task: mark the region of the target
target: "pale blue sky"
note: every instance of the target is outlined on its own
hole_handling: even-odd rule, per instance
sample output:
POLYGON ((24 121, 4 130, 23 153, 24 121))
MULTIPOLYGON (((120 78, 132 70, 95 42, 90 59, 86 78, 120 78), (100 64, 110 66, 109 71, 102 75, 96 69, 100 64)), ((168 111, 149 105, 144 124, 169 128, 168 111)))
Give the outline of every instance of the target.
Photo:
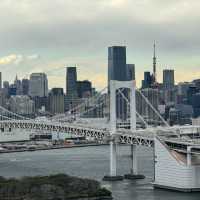
POLYGON ((152 51, 153 41, 157 40, 158 62, 158 72, 159 80, 162 79, 161 73, 163 68, 172 68, 176 70, 176 81, 188 81, 196 78, 200 78, 200 39, 199 35, 200 29, 200 0, 194 0, 115 0, 40 0, 1 0, 0 5, 0 22, 1 26, 0 37, 0 70, 3 74, 3 79, 13 80, 16 74, 21 78, 25 77, 32 72, 48 72, 49 83, 50 87, 58 86, 65 87, 65 74, 64 67, 77 64, 78 68, 78 77, 81 79, 90 79, 97 88, 102 88, 106 85, 107 77, 107 47, 111 45, 127 45, 127 62, 136 64, 136 74, 137 82, 140 83, 144 70, 152 70, 152 51))

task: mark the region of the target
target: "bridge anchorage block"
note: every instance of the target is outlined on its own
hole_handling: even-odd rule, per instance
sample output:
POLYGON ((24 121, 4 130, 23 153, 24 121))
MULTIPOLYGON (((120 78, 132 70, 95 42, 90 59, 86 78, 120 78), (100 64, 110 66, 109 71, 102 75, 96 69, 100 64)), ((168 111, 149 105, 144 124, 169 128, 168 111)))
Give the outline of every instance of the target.
POLYGON ((125 178, 122 176, 111 176, 108 175, 104 176, 102 180, 105 181, 121 181, 125 178))
POLYGON ((132 180, 145 179, 145 176, 141 174, 125 174, 124 177, 126 179, 132 180))

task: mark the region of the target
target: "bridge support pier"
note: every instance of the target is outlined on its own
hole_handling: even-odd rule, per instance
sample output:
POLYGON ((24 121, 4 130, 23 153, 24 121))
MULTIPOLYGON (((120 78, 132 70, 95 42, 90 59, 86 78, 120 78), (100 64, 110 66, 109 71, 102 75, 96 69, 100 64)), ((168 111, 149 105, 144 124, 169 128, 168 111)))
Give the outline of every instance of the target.
POLYGON ((104 176, 103 180, 106 181, 119 181, 123 180, 124 177, 122 176, 118 176, 117 173, 117 144, 115 142, 111 141, 110 142, 110 175, 108 175, 104 176))
POLYGON ((117 147, 116 142, 115 144, 112 140, 110 143, 110 175, 111 177, 115 177, 117 174, 116 168, 117 160, 117 147))
POLYGON ((130 180, 137 179, 144 179, 145 177, 144 175, 138 174, 138 165, 137 161, 138 163, 137 156, 137 145, 131 144, 131 165, 130 174, 125 174, 124 177, 126 179, 132 179, 130 180))

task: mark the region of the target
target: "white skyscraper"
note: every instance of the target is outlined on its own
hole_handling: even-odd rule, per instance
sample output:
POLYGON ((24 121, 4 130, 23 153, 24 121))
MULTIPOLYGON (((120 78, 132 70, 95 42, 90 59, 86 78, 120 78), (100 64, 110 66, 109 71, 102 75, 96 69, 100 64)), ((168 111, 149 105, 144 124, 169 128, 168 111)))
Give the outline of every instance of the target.
POLYGON ((47 97, 48 95, 48 82, 47 77, 45 73, 32 73, 30 77, 30 82, 29 95, 32 97, 47 97))

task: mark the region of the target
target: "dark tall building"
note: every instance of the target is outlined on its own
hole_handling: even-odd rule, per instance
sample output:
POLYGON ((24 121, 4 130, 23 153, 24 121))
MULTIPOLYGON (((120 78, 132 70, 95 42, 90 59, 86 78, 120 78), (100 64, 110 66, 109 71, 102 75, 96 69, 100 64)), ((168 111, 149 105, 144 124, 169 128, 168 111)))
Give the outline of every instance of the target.
POLYGON ((127 75, 126 58, 126 47, 124 46, 113 46, 108 48, 108 87, 109 85, 110 80, 116 80, 123 81, 127 81, 127 75))
POLYGON ((77 88, 78 96, 79 98, 90 97, 92 94, 92 83, 90 81, 86 80, 82 81, 77 81, 77 88))
POLYGON ((200 93, 197 93, 193 95, 192 98, 192 106, 194 110, 194 117, 199 117, 200 115, 200 93))
POLYGON ((16 95, 17 95, 17 89, 15 84, 11 84, 9 87, 9 96, 16 95))
POLYGON ((191 85, 191 87, 190 85, 187 91, 187 96, 188 104, 191 105, 192 105, 192 101, 193 95, 196 95, 194 94, 198 93, 198 89, 195 85, 191 85))
POLYGON ((174 87, 174 81, 175 83, 174 78, 174 70, 170 70, 166 69, 164 70, 163 71, 163 85, 164 89, 173 89, 174 87))
MULTIPOLYGON (((126 47, 124 46, 113 46, 108 48, 108 92, 110 89, 110 80, 126 81, 130 80, 130 73, 128 73, 128 68, 126 64, 126 47)), ((116 114, 117 112, 117 118, 123 120, 125 120, 126 115, 127 111, 127 104, 123 99, 121 96, 118 96, 116 100, 117 109, 116 114)), ((124 89, 123 93, 127 98, 128 96, 128 90, 124 89)))
POLYGON ((150 88, 152 84, 152 76, 150 72, 144 72, 144 80, 142 80, 142 86, 143 90, 145 88, 150 88))
POLYGON ((200 92, 200 79, 196 79, 192 81, 193 85, 194 83, 195 85, 199 90, 200 92))
POLYGON ((77 95, 77 74, 76 67, 67 67, 66 70, 66 95, 68 96, 72 96, 76 97, 77 95))
POLYGON ((22 86, 21 79, 20 81, 16 75, 16 78, 14 82, 14 83, 16 87, 16 94, 18 95, 22 95, 22 86))
POLYGON ((127 70, 127 80, 135 80, 135 64, 126 64, 127 70))
POLYGON ((24 95, 28 95, 29 93, 29 80, 27 79, 22 79, 22 94, 24 95))

